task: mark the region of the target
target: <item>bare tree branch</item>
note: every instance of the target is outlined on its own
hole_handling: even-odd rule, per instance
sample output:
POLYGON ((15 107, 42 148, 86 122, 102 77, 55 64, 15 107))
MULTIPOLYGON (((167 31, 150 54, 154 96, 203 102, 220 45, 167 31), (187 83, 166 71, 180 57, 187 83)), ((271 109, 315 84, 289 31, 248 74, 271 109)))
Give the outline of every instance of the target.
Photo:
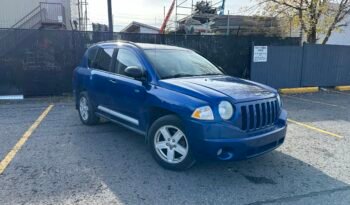
POLYGON ((255 0, 256 2, 255 9, 257 14, 274 17, 293 19, 295 17, 297 17, 298 24, 294 24, 301 29, 301 36, 305 31, 305 34, 309 43, 316 43, 318 39, 316 38, 321 34, 325 36, 321 43, 327 43, 334 30, 338 28, 347 26, 344 21, 350 14, 350 0, 255 0))

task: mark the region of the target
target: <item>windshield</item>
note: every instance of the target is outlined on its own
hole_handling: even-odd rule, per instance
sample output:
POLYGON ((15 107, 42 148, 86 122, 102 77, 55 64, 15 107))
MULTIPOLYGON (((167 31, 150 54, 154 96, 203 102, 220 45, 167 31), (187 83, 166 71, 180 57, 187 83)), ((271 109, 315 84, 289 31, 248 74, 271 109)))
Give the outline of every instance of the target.
POLYGON ((211 63, 203 57, 192 51, 188 50, 161 50, 155 49, 153 50, 145 50, 146 55, 161 79, 173 78, 182 77, 199 76, 212 75, 224 75, 221 71, 211 63))

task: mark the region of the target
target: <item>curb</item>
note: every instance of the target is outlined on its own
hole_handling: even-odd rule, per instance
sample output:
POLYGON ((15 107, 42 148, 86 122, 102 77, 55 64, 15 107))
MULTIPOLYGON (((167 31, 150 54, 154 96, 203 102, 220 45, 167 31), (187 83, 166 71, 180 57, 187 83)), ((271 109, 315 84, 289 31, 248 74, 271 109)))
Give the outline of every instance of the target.
POLYGON ((350 86, 337 86, 336 85, 335 90, 340 91, 350 91, 350 86))
POLYGON ((299 88, 289 88, 279 89, 279 92, 282 94, 294 94, 311 93, 317 92, 319 91, 319 87, 303 87, 299 88))
POLYGON ((0 100, 23 100, 24 99, 23 95, 0 95, 0 100))

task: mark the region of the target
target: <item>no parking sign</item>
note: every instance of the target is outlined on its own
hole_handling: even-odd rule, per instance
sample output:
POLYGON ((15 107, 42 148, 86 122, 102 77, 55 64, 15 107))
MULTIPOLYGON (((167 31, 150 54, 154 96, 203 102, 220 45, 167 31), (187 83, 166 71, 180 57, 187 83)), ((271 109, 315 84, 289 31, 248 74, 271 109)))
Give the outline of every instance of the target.
POLYGON ((268 51, 268 47, 266 46, 254 46, 254 53, 253 62, 267 62, 268 51))

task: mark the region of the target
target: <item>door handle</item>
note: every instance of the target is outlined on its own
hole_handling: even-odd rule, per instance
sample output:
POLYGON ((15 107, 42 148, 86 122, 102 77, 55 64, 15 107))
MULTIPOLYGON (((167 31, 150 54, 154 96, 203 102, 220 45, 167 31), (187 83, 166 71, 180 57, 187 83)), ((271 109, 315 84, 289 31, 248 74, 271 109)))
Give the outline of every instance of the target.
POLYGON ((117 82, 117 80, 113 79, 111 79, 108 81, 114 84, 118 83, 117 82))

